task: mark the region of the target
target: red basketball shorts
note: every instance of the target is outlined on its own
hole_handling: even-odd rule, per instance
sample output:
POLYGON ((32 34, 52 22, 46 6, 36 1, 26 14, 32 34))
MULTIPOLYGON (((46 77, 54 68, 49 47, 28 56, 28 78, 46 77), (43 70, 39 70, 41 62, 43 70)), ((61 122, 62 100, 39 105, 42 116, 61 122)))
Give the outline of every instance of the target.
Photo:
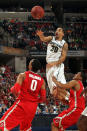
POLYGON ((58 115, 58 116, 53 119, 53 121, 54 125, 60 129, 60 131, 65 131, 63 130, 77 123, 78 117, 79 119, 81 112, 84 110, 80 109, 74 109, 76 108, 72 109, 68 108, 70 109, 64 111, 58 115))
POLYGON ((10 130, 19 125, 20 125, 21 130, 26 131, 26 130, 31 131, 31 123, 35 115, 37 107, 37 103, 35 102, 23 101, 17 100, 7 111, 0 120, 0 129, 2 129, 2 131, 4 131, 6 129, 10 130))

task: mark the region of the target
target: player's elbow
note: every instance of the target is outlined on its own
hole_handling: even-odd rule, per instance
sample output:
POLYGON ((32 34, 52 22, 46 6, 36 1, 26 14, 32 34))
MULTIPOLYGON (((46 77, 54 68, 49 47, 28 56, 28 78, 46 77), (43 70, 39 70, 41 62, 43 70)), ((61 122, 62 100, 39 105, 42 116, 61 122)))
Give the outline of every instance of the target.
POLYGON ((11 93, 16 96, 18 96, 19 95, 21 90, 21 86, 17 83, 15 83, 15 84, 11 89, 11 93))
POLYGON ((66 56, 63 56, 62 58, 62 62, 64 62, 66 58, 66 56))
POLYGON ((42 38, 41 41, 44 42, 49 42, 45 39, 47 38, 42 38))
POLYGON ((40 97, 39 99, 39 103, 46 103, 46 97, 40 97))
POLYGON ((40 100, 45 103, 46 101, 46 90, 45 89, 41 89, 40 100))
POLYGON ((46 97, 42 97, 42 102, 45 103, 46 101, 46 97))

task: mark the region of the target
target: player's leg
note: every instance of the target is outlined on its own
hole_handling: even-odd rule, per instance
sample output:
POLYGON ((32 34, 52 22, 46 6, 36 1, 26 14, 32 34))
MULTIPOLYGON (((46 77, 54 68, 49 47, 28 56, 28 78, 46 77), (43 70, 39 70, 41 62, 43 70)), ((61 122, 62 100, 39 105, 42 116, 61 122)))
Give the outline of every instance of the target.
POLYGON ((87 116, 81 115, 77 123, 77 124, 79 131, 87 131, 87 116))
POLYGON ((36 112, 37 106, 37 102, 25 101, 23 104, 25 111, 27 115, 26 116, 27 118, 23 120, 20 124, 20 130, 23 131, 32 131, 31 124, 32 126, 31 122, 32 124, 32 121, 34 118, 36 112))
POLYGON ((1 129, 0 130, 1 131, 9 131, 11 130, 3 129, 5 130, 1 129))
POLYGON ((19 106, 20 102, 21 101, 18 101, 14 103, 7 111, 0 120, 0 129, 3 131, 8 130, 6 131, 10 130, 19 125, 19 123, 25 119, 25 114, 23 109, 19 106))
POLYGON ((51 124, 51 131, 59 131, 58 127, 55 126, 53 122, 51 124))
POLYGON ((64 131, 65 127, 64 129, 64 125, 62 125, 62 122, 63 118, 66 114, 66 110, 60 113, 60 114, 53 119, 53 123, 51 125, 51 131, 64 131))
POLYGON ((55 70, 55 67, 50 67, 52 68, 46 68, 46 76, 49 89, 51 94, 53 95, 53 88, 55 85, 53 81, 52 80, 53 75, 55 70))
POLYGON ((87 131, 87 106, 81 114, 79 120, 78 118, 78 122, 77 125, 80 131, 87 131))
MULTIPOLYGON (((57 80, 64 84, 66 83, 66 81, 64 73, 64 64, 62 63, 57 69, 55 73, 54 72, 54 76, 56 76, 57 80)), ((64 98, 66 99, 64 100, 68 100, 70 95, 68 91, 64 89, 60 88, 62 89, 58 88, 58 92, 59 91, 61 96, 64 98)))
POLYGON ((59 81, 64 84, 66 83, 66 81, 64 71, 64 64, 62 64, 64 63, 60 64, 60 66, 59 66, 54 74, 54 75, 57 79, 59 81))
POLYGON ((28 119, 24 120, 24 121, 20 123, 20 131, 32 131, 31 125, 31 121, 28 120, 30 119, 26 120, 28 119))

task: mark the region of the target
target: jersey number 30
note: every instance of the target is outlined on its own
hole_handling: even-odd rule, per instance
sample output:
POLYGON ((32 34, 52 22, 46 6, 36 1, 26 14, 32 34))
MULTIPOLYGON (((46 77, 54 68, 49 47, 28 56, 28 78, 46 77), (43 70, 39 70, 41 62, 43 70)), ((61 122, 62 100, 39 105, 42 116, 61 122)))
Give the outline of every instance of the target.
POLYGON ((37 81, 36 80, 32 80, 31 85, 31 87, 30 87, 32 91, 35 91, 37 86, 37 81))
POLYGON ((58 47, 53 45, 52 44, 51 48, 52 46, 51 51, 56 53, 58 51, 58 47))

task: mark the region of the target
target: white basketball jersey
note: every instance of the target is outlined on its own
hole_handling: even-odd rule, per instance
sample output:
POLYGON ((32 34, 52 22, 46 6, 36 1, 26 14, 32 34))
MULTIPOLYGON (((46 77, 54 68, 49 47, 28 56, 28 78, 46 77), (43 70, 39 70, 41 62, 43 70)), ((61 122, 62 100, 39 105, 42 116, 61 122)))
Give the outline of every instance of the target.
POLYGON ((54 36, 53 38, 49 43, 47 48, 47 52, 46 59, 47 63, 53 62, 54 61, 58 61, 61 56, 63 45, 65 44, 65 40, 60 40, 62 41, 57 40, 56 41, 54 36))

